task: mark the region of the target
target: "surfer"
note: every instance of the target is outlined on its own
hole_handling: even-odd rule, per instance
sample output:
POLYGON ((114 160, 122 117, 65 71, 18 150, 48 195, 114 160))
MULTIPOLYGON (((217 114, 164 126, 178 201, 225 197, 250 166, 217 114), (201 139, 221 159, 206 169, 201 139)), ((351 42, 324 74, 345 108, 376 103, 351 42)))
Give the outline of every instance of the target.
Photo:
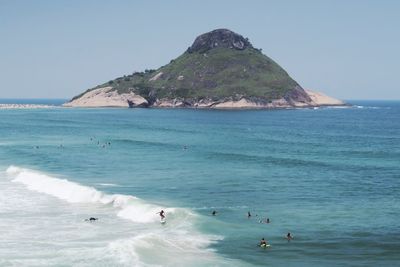
POLYGON ((260 247, 264 247, 267 246, 267 243, 265 239, 263 238, 262 238, 259 245, 260 247))
POLYGON ((289 243, 291 239, 292 241, 293 237, 292 237, 290 232, 289 231, 287 235, 286 234, 286 239, 287 239, 289 243))
POLYGON ((250 211, 248 211, 247 216, 249 220, 251 216, 251 215, 250 211))
POLYGON ((165 214, 163 210, 162 210, 156 214, 159 214, 161 219, 161 220, 165 219, 165 214))
POLYGON ((217 213, 214 209, 212 212, 212 216, 216 216, 217 213))
POLYGON ((89 219, 85 219, 85 221, 89 221, 92 222, 98 220, 98 218, 90 217, 89 219))

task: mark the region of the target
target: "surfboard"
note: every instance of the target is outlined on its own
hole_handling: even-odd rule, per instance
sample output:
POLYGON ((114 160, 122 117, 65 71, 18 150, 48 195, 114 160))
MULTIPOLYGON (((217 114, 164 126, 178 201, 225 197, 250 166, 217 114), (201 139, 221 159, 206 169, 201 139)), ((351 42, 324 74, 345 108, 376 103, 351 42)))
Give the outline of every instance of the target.
POLYGON ((165 219, 161 219, 160 222, 161 224, 165 224, 166 222, 166 220, 165 219))
POLYGON ((261 245, 260 246, 260 247, 264 248, 268 248, 272 245, 268 244, 263 244, 261 245))

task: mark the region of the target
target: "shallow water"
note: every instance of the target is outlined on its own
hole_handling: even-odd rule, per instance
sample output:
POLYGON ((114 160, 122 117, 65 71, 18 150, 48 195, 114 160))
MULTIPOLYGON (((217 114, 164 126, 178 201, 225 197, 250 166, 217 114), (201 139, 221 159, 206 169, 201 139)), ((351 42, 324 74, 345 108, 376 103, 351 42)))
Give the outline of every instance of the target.
POLYGON ((384 266, 398 265, 400 261, 399 223, 400 155, 400 102, 355 102, 356 107, 265 111, 170 110, 156 109, 84 109, 0 110, 0 239, 0 266, 66 266, 224 266, 369 266, 377 264, 384 266), (156 212, 165 208, 167 215, 167 225, 160 225, 156 212), (273 245, 267 251, 256 246, 263 236, 273 245), (290 231, 295 238, 289 244, 283 237, 290 231), (91 216, 100 218, 98 222, 88 223, 83 220, 91 216), (271 224, 259 223, 260 219, 270 217, 271 224), (216 217, 210 215, 214 209, 218 212, 216 217), (249 210, 253 215, 249 220, 246 215, 249 210))

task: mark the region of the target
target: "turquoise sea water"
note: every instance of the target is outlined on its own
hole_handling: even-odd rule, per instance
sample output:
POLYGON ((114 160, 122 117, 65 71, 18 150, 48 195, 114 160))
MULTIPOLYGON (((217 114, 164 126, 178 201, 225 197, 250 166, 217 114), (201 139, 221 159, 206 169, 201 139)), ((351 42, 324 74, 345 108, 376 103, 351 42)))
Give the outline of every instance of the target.
POLYGON ((395 266, 400 264, 400 201, 400 101, 354 101, 355 107, 264 111, 233 111, 172 109, 75 109, 61 108, 26 110, 0 110, 0 266, 375 266, 395 266), (166 209, 167 223, 161 226, 157 213, 161 209, 166 209), (256 246, 263 236, 272 245, 268 250, 256 246), (290 243, 283 238, 289 231, 295 237, 290 243), (100 218, 94 224, 83 220, 91 216, 100 218), (270 224, 258 223, 262 218, 270 218, 270 224), (210 216, 213 210, 217 210, 217 216, 210 216), (249 210, 252 218, 246 218, 249 210))

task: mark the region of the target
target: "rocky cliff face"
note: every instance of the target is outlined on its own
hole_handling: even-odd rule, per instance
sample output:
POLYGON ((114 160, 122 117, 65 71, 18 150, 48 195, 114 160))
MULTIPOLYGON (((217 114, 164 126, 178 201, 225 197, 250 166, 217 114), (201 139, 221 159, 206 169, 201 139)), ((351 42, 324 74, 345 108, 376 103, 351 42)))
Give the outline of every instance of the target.
POLYGON ((188 50, 189 53, 197 52, 204 53, 211 49, 216 48, 226 48, 239 50, 243 50, 247 48, 253 48, 251 44, 248 39, 227 29, 218 29, 201 35, 197 37, 192 45, 188 50))
MULTIPOLYGON (((88 90, 84 93, 72 99, 66 106, 118 106, 141 107, 184 107, 207 108, 277 108, 319 106, 318 97, 313 98, 276 63, 268 57, 262 54, 260 50, 254 48, 247 38, 226 29, 219 29, 198 36, 186 52, 166 65, 156 70, 148 70, 123 76, 88 90)), ((329 101, 325 101, 323 105, 329 105, 329 101)), ((334 101, 335 105, 338 105, 339 101, 334 101)))

